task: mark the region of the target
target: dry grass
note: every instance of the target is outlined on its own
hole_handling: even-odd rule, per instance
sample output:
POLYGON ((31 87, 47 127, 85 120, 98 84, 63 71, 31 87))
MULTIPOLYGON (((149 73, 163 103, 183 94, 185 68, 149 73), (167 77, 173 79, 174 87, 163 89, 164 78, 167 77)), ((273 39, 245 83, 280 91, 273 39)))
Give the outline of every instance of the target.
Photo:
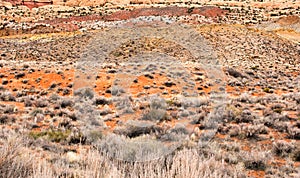
POLYGON ((32 168, 34 162, 30 158, 27 152, 23 153, 23 149, 26 143, 25 144, 26 141, 22 139, 18 138, 10 138, 0 146, 0 177, 27 177, 32 174, 33 166, 32 168))
POLYGON ((89 177, 94 178, 113 177, 130 177, 135 178, 139 177, 152 178, 163 177, 167 178, 196 177, 241 177, 243 168, 238 164, 234 168, 230 166, 222 160, 218 160, 213 156, 203 157, 205 156, 199 154, 196 149, 184 149, 177 151, 173 154, 152 161, 140 162, 129 162, 113 159, 95 149, 83 150, 80 153, 73 156, 65 157, 57 157, 51 160, 43 158, 41 154, 30 154, 29 147, 26 143, 29 140, 18 138, 11 138, 7 139, 3 139, 0 156, 0 177, 29 177, 33 178, 60 177, 89 177))

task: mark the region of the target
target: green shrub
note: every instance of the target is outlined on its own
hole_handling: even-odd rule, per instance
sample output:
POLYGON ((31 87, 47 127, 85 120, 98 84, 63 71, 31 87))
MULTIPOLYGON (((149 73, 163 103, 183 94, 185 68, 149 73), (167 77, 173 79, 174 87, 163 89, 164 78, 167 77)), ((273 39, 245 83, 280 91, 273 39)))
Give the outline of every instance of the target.
POLYGON ((45 138, 53 142, 58 142, 65 141, 67 139, 71 132, 70 130, 62 131, 58 131, 51 130, 47 131, 37 132, 31 131, 29 134, 29 136, 35 139, 41 138, 45 138))

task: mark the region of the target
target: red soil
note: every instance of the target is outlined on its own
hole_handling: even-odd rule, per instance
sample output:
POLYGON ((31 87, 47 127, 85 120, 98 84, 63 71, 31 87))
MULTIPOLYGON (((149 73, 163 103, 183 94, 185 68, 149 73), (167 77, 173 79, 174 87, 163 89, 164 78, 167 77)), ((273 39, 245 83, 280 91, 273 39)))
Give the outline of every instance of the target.
MULTIPOLYGON (((13 90, 14 89, 29 89, 33 88, 42 90, 43 89, 48 89, 54 82, 60 86, 58 87, 66 88, 70 81, 66 80, 69 78, 74 78, 74 70, 70 70, 68 71, 64 71, 64 74, 62 75, 55 73, 56 72, 47 73, 44 71, 37 71, 30 73, 26 73, 25 78, 15 79, 13 74, 8 74, 6 78, 7 80, 11 81, 5 86, 8 88, 13 90), (30 80, 26 83, 21 82, 23 79, 27 79, 30 80), (36 82, 35 79, 39 79, 37 78, 41 78, 41 82, 36 82)), ((0 73, 8 73, 6 72, 10 70, 6 68, 2 68, 1 70, 0 68, 0 73)), ((69 94, 72 95, 72 92, 69 94)))
POLYGON ((248 176, 251 177, 259 178, 264 177, 265 177, 265 172, 263 171, 258 171, 252 170, 248 172, 248 176))

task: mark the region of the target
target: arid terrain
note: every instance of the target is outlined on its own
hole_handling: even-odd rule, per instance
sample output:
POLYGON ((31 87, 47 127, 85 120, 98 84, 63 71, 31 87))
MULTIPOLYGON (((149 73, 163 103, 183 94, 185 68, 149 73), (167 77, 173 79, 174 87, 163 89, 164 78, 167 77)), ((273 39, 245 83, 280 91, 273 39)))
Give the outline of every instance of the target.
POLYGON ((76 178, 113 177, 166 177, 170 178, 195 177, 300 177, 300 5, 299 1, 208 1, 122 1, 110 0, 102 1, 53 0, 21 1, 9 0, 0 2, 0 177, 72 177, 76 178))

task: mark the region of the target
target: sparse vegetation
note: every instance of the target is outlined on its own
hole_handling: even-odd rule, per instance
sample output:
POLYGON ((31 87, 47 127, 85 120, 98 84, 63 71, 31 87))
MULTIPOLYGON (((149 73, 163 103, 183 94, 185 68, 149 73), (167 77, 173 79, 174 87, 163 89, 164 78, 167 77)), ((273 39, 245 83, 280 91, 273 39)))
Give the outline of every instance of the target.
POLYGON ((106 3, 100 6, 63 8, 56 6, 49 11, 48 6, 31 9, 31 13, 23 6, 4 7, 8 3, 0 3, 0 37, 0 58, 0 177, 24 177, 83 178, 130 177, 137 178, 228 177, 300 177, 300 158, 299 143, 300 134, 299 36, 299 17, 285 15, 298 13, 299 9, 289 7, 299 4, 295 2, 274 3, 266 9, 268 2, 250 3, 231 1, 228 5, 219 0, 216 7, 212 6, 217 2, 209 1, 210 7, 204 6, 203 2, 161 2, 155 5, 131 1, 131 6, 106 3), (276 8, 276 4, 285 8, 276 8))

